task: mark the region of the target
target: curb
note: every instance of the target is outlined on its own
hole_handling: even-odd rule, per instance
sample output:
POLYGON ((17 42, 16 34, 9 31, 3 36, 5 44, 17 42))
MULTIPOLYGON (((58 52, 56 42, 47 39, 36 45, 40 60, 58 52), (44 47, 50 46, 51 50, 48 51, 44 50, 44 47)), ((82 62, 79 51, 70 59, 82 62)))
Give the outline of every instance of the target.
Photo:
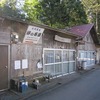
POLYGON ((52 82, 52 86, 51 84, 46 88, 40 89, 42 90, 37 90, 37 92, 36 93, 32 93, 29 95, 23 98, 24 97, 17 99, 20 100, 27 100, 29 98, 34 97, 32 96, 36 97, 43 94, 47 93, 56 89, 63 86, 68 84, 79 79, 83 76, 85 76, 92 72, 93 72, 99 68, 92 68, 88 70, 87 70, 82 73, 77 73, 77 74, 76 78, 74 75, 74 79, 72 75, 71 78, 69 74, 69 77, 66 77, 70 79, 68 81, 64 80, 62 79, 64 78, 59 77, 61 78, 58 78, 58 79, 55 84, 55 82, 52 82), (59 79, 63 80, 62 82, 58 82, 58 80, 61 80, 59 79))
MULTIPOLYGON (((27 100, 29 98, 33 96, 36 97, 40 95, 41 95, 50 91, 52 91, 52 90, 56 89, 64 85, 69 84, 70 82, 72 82, 78 79, 79 79, 80 75, 76 73, 77 75, 73 77, 73 76, 70 77, 70 74, 69 77, 66 78, 69 78, 69 80, 68 81, 64 80, 60 76, 57 81, 55 82, 50 83, 49 85, 46 87, 45 88, 42 87, 41 89, 37 90, 37 92, 34 93, 31 93, 31 94, 25 97, 21 97, 16 100, 27 100), (59 80, 63 80, 62 82, 59 82, 59 80)), ((52 81, 55 81, 55 80, 52 80, 52 81)), ((66 76, 65 76, 66 77, 66 76)))
MULTIPOLYGON (((18 96, 18 98, 14 100, 26 100, 32 97, 36 97, 43 94, 47 93, 61 87, 75 81, 93 72, 94 72, 94 71, 99 69, 100 71, 100 66, 96 66, 98 67, 92 67, 94 68, 84 71, 76 72, 72 74, 64 75, 66 76, 58 77, 56 78, 51 80, 49 83, 45 84, 38 89, 39 90, 36 90, 32 91, 34 90, 27 92, 29 93, 23 94, 17 94, 15 91, 15 93, 12 91, 10 91, 18 96)), ((7 99, 6 99, 4 100, 9 100, 7 99)), ((13 95, 12 97, 14 97, 13 95)))

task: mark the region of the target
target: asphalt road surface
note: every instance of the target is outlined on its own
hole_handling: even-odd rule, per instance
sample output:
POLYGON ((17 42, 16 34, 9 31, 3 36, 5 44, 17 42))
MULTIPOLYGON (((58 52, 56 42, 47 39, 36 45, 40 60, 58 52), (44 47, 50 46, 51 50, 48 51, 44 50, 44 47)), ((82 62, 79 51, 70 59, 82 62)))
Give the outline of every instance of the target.
POLYGON ((34 96, 27 99, 28 100, 100 100, 100 69, 99 69, 97 70, 96 70, 87 74, 76 80, 68 84, 64 85, 63 85, 60 87, 59 88, 53 89, 52 90, 37 96, 34 96))

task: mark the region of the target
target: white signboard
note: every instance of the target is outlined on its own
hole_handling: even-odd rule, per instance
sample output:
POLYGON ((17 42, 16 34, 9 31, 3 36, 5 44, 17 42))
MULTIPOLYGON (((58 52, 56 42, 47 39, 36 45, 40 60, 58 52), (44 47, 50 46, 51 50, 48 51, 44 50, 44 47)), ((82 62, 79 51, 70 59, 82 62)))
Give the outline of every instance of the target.
POLYGON ((21 64, 20 60, 16 60, 14 63, 15 70, 16 69, 20 69, 21 68, 21 64))
POLYGON ((27 59, 23 59, 22 62, 22 69, 24 69, 28 68, 28 60, 27 59))
POLYGON ((71 43, 71 39, 67 38, 64 38, 57 35, 55 35, 55 40, 58 41, 67 43, 71 43))
POLYGON ((27 43, 36 43, 34 44, 38 43, 39 40, 42 35, 42 33, 45 31, 43 30, 45 29, 34 26, 31 26, 29 25, 27 30, 25 34, 25 36, 23 42, 25 43, 29 42, 27 43))

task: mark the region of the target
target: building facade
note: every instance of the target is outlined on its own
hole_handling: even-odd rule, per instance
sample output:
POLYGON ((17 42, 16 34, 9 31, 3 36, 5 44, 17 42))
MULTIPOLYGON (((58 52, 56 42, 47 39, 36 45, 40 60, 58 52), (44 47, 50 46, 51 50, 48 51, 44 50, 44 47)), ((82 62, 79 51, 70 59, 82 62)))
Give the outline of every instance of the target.
POLYGON ((91 66, 96 64, 96 62, 97 50, 95 45, 98 44, 98 40, 95 29, 93 24, 87 24, 83 25, 77 26, 71 28, 70 31, 71 32, 75 34, 77 34, 81 36, 81 38, 77 38, 76 40, 77 44, 77 66, 83 66, 84 69, 88 69, 92 67, 91 66))
POLYGON ((0 78, 1 82, 0 83, 0 90, 4 90, 10 87, 10 79, 11 79, 23 76, 24 75, 25 77, 29 76, 33 76, 36 74, 44 73, 48 73, 52 75, 53 76, 64 75, 66 74, 75 72, 76 68, 76 46, 75 39, 79 36, 77 35, 71 34, 68 32, 63 32, 59 30, 54 29, 44 25, 34 24, 36 23, 30 24, 6 18, 2 18, 1 22, 2 21, 0 29, 0 68, 1 70, 0 75, 1 73, 0 78), (3 79, 2 77, 3 75, 3 79))

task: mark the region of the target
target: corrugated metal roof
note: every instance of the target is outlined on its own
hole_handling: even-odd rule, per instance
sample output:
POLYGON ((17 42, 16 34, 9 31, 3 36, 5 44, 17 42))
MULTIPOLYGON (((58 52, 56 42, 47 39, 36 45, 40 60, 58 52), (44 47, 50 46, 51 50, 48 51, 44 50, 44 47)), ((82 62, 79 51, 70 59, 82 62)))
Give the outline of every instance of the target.
POLYGON ((83 24, 85 25, 75 26, 70 28, 70 30, 67 30, 72 33, 83 37, 91 30, 94 25, 95 24, 83 24))

